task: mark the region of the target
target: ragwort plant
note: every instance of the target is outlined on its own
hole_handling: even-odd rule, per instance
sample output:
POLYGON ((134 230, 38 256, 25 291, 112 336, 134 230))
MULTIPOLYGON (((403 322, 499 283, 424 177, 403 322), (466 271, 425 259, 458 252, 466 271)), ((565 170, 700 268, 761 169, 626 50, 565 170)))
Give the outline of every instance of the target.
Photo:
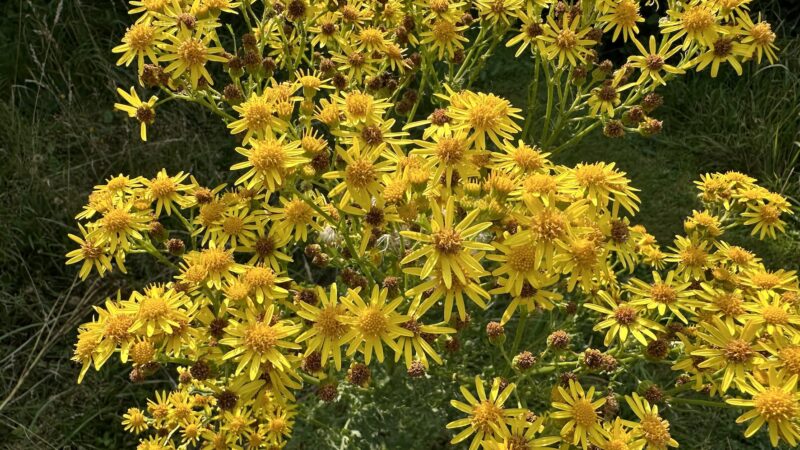
MULTIPOLYGON (((170 279, 109 298, 80 329, 73 359, 82 365, 79 380, 114 356, 131 365, 130 380, 140 382, 162 367, 177 371, 177 382, 169 391, 157 391, 144 410, 132 407, 124 414, 123 427, 141 438, 139 448, 282 448, 290 438, 300 405, 336 401, 341 381, 367 390, 375 364, 404 364, 409 378, 421 378, 459 348, 458 331, 489 307, 505 310, 499 320, 485 323, 487 338, 507 364, 502 378, 480 373, 451 400, 461 417, 446 426, 456 430, 451 443, 486 449, 600 448, 609 450, 677 447, 668 422, 660 415, 658 403, 740 408, 747 438, 764 428, 772 445, 799 440, 800 290, 793 271, 769 271, 755 253, 721 240, 726 229, 749 226, 759 238, 776 238, 791 211, 787 200, 740 173, 708 173, 697 182, 702 208, 691 213, 672 246, 660 247, 644 227, 631 223, 641 200, 613 162, 560 166, 548 159, 600 126, 607 136, 658 133, 662 124, 650 115, 662 101, 655 89, 687 71, 728 66, 741 73, 743 64, 777 57, 770 24, 751 16, 749 0, 668 1, 666 7, 630 0, 555 3, 548 0, 269 2, 214 0, 132 0, 130 13, 137 17, 115 49, 121 64, 136 66, 140 86, 118 91, 124 102, 114 106, 139 122, 143 140, 159 106, 176 99, 197 103, 218 115, 240 141, 233 185, 208 186, 187 173, 158 172, 152 179, 121 174, 96 187, 78 217, 77 249, 66 255, 82 277, 124 269, 129 254, 146 254, 171 273, 170 279), (469 89, 496 45, 510 46, 534 61, 526 112, 497 96, 469 89), (632 52, 620 68, 598 57, 602 42, 629 41, 632 52), (631 368, 646 364, 668 365, 657 385, 643 383, 631 368), (644 10, 667 11, 650 37, 640 32, 644 10), (575 339, 586 326, 602 338, 602 343, 575 339)), ((452 373, 455 380, 472 380, 470 374, 452 373)))

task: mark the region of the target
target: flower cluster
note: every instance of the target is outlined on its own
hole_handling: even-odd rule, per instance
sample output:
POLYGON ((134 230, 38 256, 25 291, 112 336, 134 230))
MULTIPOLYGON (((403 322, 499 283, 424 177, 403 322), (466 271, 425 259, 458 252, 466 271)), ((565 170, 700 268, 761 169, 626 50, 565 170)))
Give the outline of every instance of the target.
POLYGON ((787 200, 740 173, 708 174, 698 182, 702 207, 685 220, 685 234, 663 249, 642 226, 630 223, 641 202, 625 173, 609 162, 558 165, 551 157, 601 125, 608 136, 655 133, 661 124, 648 116, 662 101, 653 91, 673 75, 726 62, 739 69, 745 60, 775 57, 769 24, 751 21, 745 1, 670 2, 667 16, 645 47, 639 40, 640 3, 633 0, 605 0, 572 5, 541 0, 292 2, 133 0, 136 19, 117 48, 121 64, 137 63, 140 84, 167 96, 143 101, 135 88, 119 92, 127 103, 115 106, 139 121, 143 140, 159 104, 174 99, 196 102, 220 116, 240 143, 229 183, 209 187, 188 174, 160 171, 151 178, 117 175, 96 186, 82 212, 67 264, 80 264, 80 278, 126 271, 127 261, 150 255, 164 271, 157 282, 107 300, 80 329, 73 359, 82 365, 79 380, 115 355, 131 366, 130 379, 137 383, 164 369, 177 370, 177 382, 142 408, 129 408, 122 425, 141 437, 140 448, 282 448, 290 437, 299 406, 337 399, 341 381, 364 390, 378 364, 402 361, 410 378, 425 378, 459 348, 459 332, 483 316, 489 343, 500 348, 506 372, 496 373, 488 391, 480 377, 452 405, 466 416, 447 425, 461 430, 452 442, 471 440, 471 448, 519 450, 570 446, 638 449, 677 446, 656 404, 706 401, 684 395, 719 395, 731 406, 748 409, 741 421, 753 419, 748 436, 767 423, 773 444, 798 440, 799 286, 794 272, 768 270, 755 254, 720 239, 733 226, 750 227, 759 238, 776 237, 791 211, 787 200), (522 53, 529 49, 535 69, 526 112, 499 96, 468 89, 490 53, 503 42, 522 53), (666 362, 678 373, 670 390, 631 391, 626 368, 666 362), (598 47, 622 39, 642 51, 617 68, 599 58, 598 47), (543 403, 531 377, 557 375, 554 389, 543 403), (583 343, 593 331, 604 335, 602 350, 583 343), (630 413, 620 414, 617 392, 624 389, 630 413), (539 84, 547 88, 546 106, 539 105, 539 84), (214 87, 224 72, 228 84, 219 92, 214 87), (535 415, 526 405, 551 404, 535 415), (505 329, 514 327, 514 339, 507 343, 505 329))
POLYGON ((117 64, 137 64, 140 85, 159 90, 165 98, 143 101, 135 91, 118 91, 126 103, 115 105, 141 124, 141 137, 146 140, 146 127, 154 122, 156 105, 175 99, 197 102, 224 118, 234 133, 246 132, 246 139, 276 125, 286 126, 295 109, 294 89, 276 86, 278 80, 290 82, 292 87, 302 86, 304 96, 297 99, 306 124, 311 119, 316 103, 308 98, 322 90, 344 91, 358 89, 394 101, 397 115, 411 121, 430 94, 443 94, 447 85, 460 89, 470 88, 498 46, 515 47, 517 56, 535 61, 528 88, 528 107, 522 138, 537 139, 544 145, 572 146, 574 138, 601 126, 607 135, 615 138, 632 131, 648 136, 661 131, 661 122, 649 115, 663 102, 655 90, 688 70, 701 71, 708 67, 715 78, 721 65, 729 65, 740 75, 747 61, 776 61, 775 35, 769 23, 751 15, 749 0, 711 0, 669 1, 667 7, 638 0, 593 0, 581 3, 546 0, 490 0, 466 1, 444 0, 363 0, 352 2, 189 0, 133 0, 131 12, 137 17, 113 52, 121 54, 117 64), (626 55, 617 65, 603 57, 605 47, 626 55), (658 27, 646 26, 646 17, 659 18, 658 27), (546 85, 546 101, 540 94, 540 84, 546 85))

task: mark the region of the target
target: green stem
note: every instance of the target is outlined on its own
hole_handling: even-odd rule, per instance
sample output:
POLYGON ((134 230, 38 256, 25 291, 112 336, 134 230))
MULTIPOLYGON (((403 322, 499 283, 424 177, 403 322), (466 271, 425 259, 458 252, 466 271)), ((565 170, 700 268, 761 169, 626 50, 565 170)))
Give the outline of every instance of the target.
POLYGON ((684 398, 676 398, 674 397, 669 400, 670 403, 675 404, 683 404, 703 406, 731 409, 735 409, 738 407, 722 402, 715 401, 709 400, 698 399, 684 398))

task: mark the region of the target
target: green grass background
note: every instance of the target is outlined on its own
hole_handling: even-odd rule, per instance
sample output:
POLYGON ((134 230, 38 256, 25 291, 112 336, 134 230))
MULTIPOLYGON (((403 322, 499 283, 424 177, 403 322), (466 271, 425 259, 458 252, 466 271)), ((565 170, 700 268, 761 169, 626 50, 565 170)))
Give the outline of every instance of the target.
MULTIPOLYGON (((121 413, 163 384, 170 374, 137 386, 129 383, 126 368, 111 363, 100 373, 91 372, 80 387, 75 384, 78 368, 69 361, 77 325, 91 317, 91 306, 118 289, 129 289, 133 278, 113 276, 97 282, 74 285, 76 269, 64 267, 64 255, 71 244, 65 235, 76 230, 73 218, 94 184, 119 172, 150 176, 163 166, 170 172, 185 170, 208 182, 226 181, 235 145, 221 122, 193 106, 171 103, 158 111, 157 122, 149 132, 151 142, 139 142, 137 124, 112 111, 115 87, 133 84, 133 71, 116 68, 110 50, 130 23, 122 0, 11 0, 0 3, 0 159, 0 448, 117 448, 135 444, 119 425, 121 413)), ((555 158, 570 165, 582 161, 616 161, 641 191, 642 210, 637 218, 664 244, 681 231, 683 217, 697 207, 692 181, 708 170, 739 170, 759 177, 771 188, 786 193, 797 203, 800 186, 800 169, 789 163, 798 152, 800 93, 800 7, 790 0, 754 2, 754 10, 764 10, 780 36, 781 61, 774 66, 747 67, 745 77, 737 78, 727 71, 714 81, 705 73, 686 77, 662 90, 667 104, 656 113, 664 122, 664 134, 648 140, 634 135, 616 141, 592 134, 574 149, 555 158)), ((345 389, 342 400, 328 409, 315 410, 305 424, 298 424, 296 448, 404 448, 444 448, 450 434, 441 427, 451 413, 443 400, 424 395, 445 388, 455 393, 455 385, 444 380, 413 387, 388 385, 361 396, 345 389)), ((761 440, 745 444, 730 414, 700 408, 670 420, 683 449, 766 448, 761 440)), ((504 50, 495 55, 478 82, 481 88, 508 97, 516 106, 524 107, 525 99, 517 87, 527 84, 530 66, 504 50)), ((739 234, 731 238, 755 248, 771 267, 800 267, 800 226, 795 218, 789 236, 765 244, 739 234)), ((152 280, 164 275, 141 260, 131 260, 132 271, 152 280)), ((482 360, 464 361, 460 367, 480 366, 482 360)))

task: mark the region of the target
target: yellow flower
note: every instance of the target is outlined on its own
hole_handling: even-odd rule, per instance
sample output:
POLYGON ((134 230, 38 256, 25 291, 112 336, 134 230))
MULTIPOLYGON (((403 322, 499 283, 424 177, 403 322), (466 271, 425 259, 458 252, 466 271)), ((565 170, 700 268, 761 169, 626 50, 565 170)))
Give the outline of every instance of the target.
POLYGON ((656 46, 656 41, 655 36, 650 36, 647 50, 638 40, 633 40, 641 54, 629 56, 628 61, 631 67, 637 68, 642 72, 635 84, 643 84, 648 78, 657 83, 665 86, 666 82, 661 74, 662 71, 671 74, 682 74, 686 72, 683 69, 666 63, 666 61, 680 51, 680 47, 671 48, 675 41, 674 37, 667 40, 667 36, 662 38, 660 45, 656 46))
POLYGON ((705 345, 691 352, 692 355, 707 358, 706 360, 698 364, 699 368, 712 368, 722 372, 722 378, 720 384, 720 391, 724 393, 730 386, 732 382, 736 381, 737 387, 746 380, 746 372, 752 370, 759 356, 755 342, 755 336, 759 328, 756 324, 748 324, 732 333, 728 328, 719 318, 715 317, 709 322, 701 322, 704 332, 698 332, 697 336, 704 341, 705 345))
MULTIPOLYGON (((80 248, 71 251, 66 254, 67 260, 66 265, 75 264, 84 261, 79 272, 79 277, 84 281, 91 272, 93 267, 102 278, 107 270, 111 272, 113 269, 110 256, 108 253, 108 247, 96 236, 92 238, 88 237, 86 229, 82 225, 78 225, 82 236, 72 234, 68 234, 69 238, 78 244, 80 248)), ((125 272, 123 256, 123 252, 116 252, 117 263, 123 273, 125 272)))
POLYGON ((343 322, 343 317, 346 313, 346 307, 340 303, 336 283, 332 283, 327 294, 321 286, 316 286, 316 295, 319 302, 319 307, 304 301, 298 303, 297 315, 311 323, 310 327, 296 338, 296 342, 301 343, 306 342, 305 357, 314 352, 319 352, 322 366, 325 367, 329 359, 333 358, 336 370, 342 369, 341 347, 345 344, 344 337, 350 330, 351 326, 343 322))
POLYGON ((705 271, 708 269, 710 263, 709 246, 709 242, 705 240, 691 238, 683 236, 677 236, 675 240, 675 247, 670 247, 671 253, 666 256, 665 261, 670 262, 677 263, 676 274, 681 278, 685 280, 697 279, 703 279, 705 271))
POLYGON ((573 436, 572 445, 580 444, 584 450, 588 448, 589 443, 599 443, 603 436, 603 430, 597 410, 607 402, 605 397, 593 401, 596 388, 592 387, 586 392, 579 383, 569 379, 569 391, 558 385, 558 391, 563 401, 556 401, 551 404, 557 411, 552 413, 551 417, 555 419, 569 419, 560 431, 562 435, 572 432, 573 436))
POLYGON ((537 417, 530 422, 528 416, 533 413, 526 413, 508 420, 510 427, 510 434, 502 439, 490 439, 484 438, 482 443, 484 450, 551 450, 550 445, 560 442, 561 438, 556 436, 536 437, 544 428, 543 423, 545 418, 541 416, 534 416, 537 417))
POLYGON ((430 304, 424 305, 418 305, 412 304, 409 309, 408 320, 399 326, 412 332, 414 336, 399 336, 397 341, 399 350, 396 352, 395 361, 399 361, 402 356, 408 369, 411 368, 414 357, 426 367, 429 365, 427 356, 429 356, 438 364, 442 364, 441 358, 431 344, 437 339, 438 335, 456 333, 455 329, 439 325, 429 325, 422 322, 421 319, 425 314, 430 306, 430 304))
POLYGON ((243 184, 249 189, 259 189, 263 186, 267 186, 268 192, 275 192, 283 183, 284 179, 294 171, 297 167, 309 162, 309 158, 305 157, 299 141, 285 141, 286 135, 282 135, 276 139, 271 136, 249 141, 249 148, 237 147, 236 151, 247 158, 248 160, 232 165, 230 170, 237 170, 248 169, 245 173, 236 180, 236 184, 243 184))
POLYGON ((500 25, 509 26, 516 21, 517 16, 521 14, 523 6, 527 3, 523 0, 476 0, 475 5, 482 20, 487 21, 489 25, 496 26, 500 25))
POLYGON ((542 256, 535 247, 525 244, 510 246, 500 242, 492 242, 493 247, 501 253, 488 255, 487 259, 500 263, 499 267, 492 272, 493 277, 498 277, 498 282, 503 286, 492 291, 493 295, 507 293, 517 297, 522 293, 524 285, 528 285, 536 290, 552 285, 555 281, 552 275, 540 270, 542 256))
POLYGON ((547 26, 543 22, 539 12, 533 9, 532 3, 529 2, 527 13, 520 15, 521 23, 519 26, 519 34, 513 37, 506 42, 506 47, 512 47, 519 44, 517 51, 515 53, 515 57, 519 57, 529 46, 531 51, 540 55, 544 54, 545 50, 545 43, 541 38, 547 26))
POLYGON ((277 404, 267 411, 265 423, 260 426, 265 428, 267 433, 267 442, 270 444, 280 448, 284 445, 286 441, 291 435, 294 423, 294 419, 296 412, 294 405, 285 405, 277 404))
MULTIPOLYGON (((287 122, 277 116, 276 99, 267 92, 260 95, 255 94, 239 105, 232 106, 234 110, 239 113, 239 119, 227 125, 233 135, 245 132, 243 142, 247 143, 254 137, 273 138, 273 132, 284 132, 288 126, 287 122)), ((279 139, 282 143, 283 138, 279 139)))
POLYGON ((607 305, 602 305, 591 303, 584 303, 585 307, 601 313, 605 315, 605 319, 595 325, 593 329, 597 331, 607 329, 603 345, 610 346, 616 337, 618 340, 623 347, 630 333, 642 346, 647 346, 649 342, 658 339, 654 331, 660 332, 665 331, 661 325, 645 317, 640 307, 631 303, 618 302, 608 291, 600 291, 598 295, 607 305))
POLYGON ((602 275, 607 275, 609 271, 607 263, 608 251, 596 241, 585 235, 571 237, 566 241, 557 241, 559 251, 552 262, 565 274, 569 274, 567 285, 568 292, 572 292, 576 285, 580 284, 581 289, 585 292, 591 291, 602 275))
POLYGON ((269 217, 278 233, 285 236, 292 236, 294 240, 298 242, 302 241, 305 242, 308 238, 308 227, 321 232, 322 228, 315 220, 317 213, 306 201, 296 196, 290 199, 279 197, 280 206, 273 207, 269 206, 265 208, 271 213, 269 217))
POLYGON ((742 74, 742 66, 739 59, 747 54, 746 46, 734 40, 734 38, 723 36, 714 40, 706 51, 687 63, 687 66, 695 66, 696 71, 701 71, 707 66, 711 65, 711 76, 716 77, 718 73, 720 65, 726 62, 732 66, 738 75, 742 74))
POLYGON ((449 86, 445 85, 449 95, 439 95, 450 102, 447 112, 448 117, 452 118, 453 122, 452 127, 453 131, 466 130, 469 134, 469 142, 474 142, 478 151, 486 150, 486 138, 490 140, 499 148, 503 146, 502 139, 512 140, 514 135, 522 129, 515 121, 523 118, 517 114, 522 110, 512 106, 509 100, 490 94, 467 91, 457 94, 452 91, 449 86))
POLYGON ((635 298, 630 302, 631 306, 645 306, 649 309, 656 309, 660 317, 665 317, 668 310, 685 323, 689 323, 683 312, 693 313, 699 304, 693 300, 694 292, 691 288, 691 282, 679 282, 675 280, 675 272, 670 270, 663 279, 658 272, 653 271, 653 283, 648 283, 633 277, 626 288, 635 298))
POLYGON ((639 0, 620 0, 612 3, 607 13, 599 17, 598 21, 607 23, 602 31, 607 32, 613 29, 612 41, 616 41, 621 34, 625 43, 629 37, 636 42, 636 35, 639 31, 637 23, 644 22, 644 18, 639 14, 639 0))
POLYGON ((530 175, 534 174, 547 173, 552 168, 552 164, 548 157, 550 153, 544 152, 538 147, 534 146, 530 146, 520 139, 515 146, 511 141, 505 141, 500 151, 491 152, 492 168, 514 174, 526 174, 530 175))
POLYGON ((760 382, 753 376, 747 376, 747 383, 741 383, 738 387, 752 398, 748 399, 735 398, 726 400, 728 404, 750 409, 736 419, 737 424, 752 420, 744 433, 745 437, 749 438, 766 424, 771 444, 776 448, 782 438, 792 447, 796 447, 800 438, 800 429, 797 420, 800 415, 800 394, 797 390, 798 375, 786 378, 780 377, 777 371, 769 370, 767 383, 760 382))
POLYGON ((626 173, 616 169, 615 163, 597 162, 599 163, 579 163, 574 169, 566 170, 565 175, 566 191, 576 196, 587 198, 595 208, 605 209, 612 200, 620 205, 632 215, 638 211, 639 197, 634 193, 639 190, 630 186, 630 179, 626 178, 626 173))
POLYGON ((800 328, 800 316, 795 311, 794 305, 783 301, 780 294, 770 290, 768 291, 758 291, 756 298, 749 302, 745 303, 744 309, 748 312, 739 316, 738 319, 741 323, 754 325, 765 331, 771 336, 794 336, 800 328))
POLYGON ((206 62, 227 62, 226 58, 220 55, 223 51, 223 47, 211 46, 214 34, 210 33, 203 35, 203 27, 196 27, 195 32, 180 32, 176 35, 168 35, 169 44, 164 45, 163 50, 167 53, 160 57, 162 61, 172 61, 164 70, 171 75, 173 79, 177 79, 186 72, 192 87, 196 90, 201 77, 210 85, 213 85, 213 80, 206 67, 206 62))
POLYGON ((635 449, 637 444, 635 435, 633 431, 628 429, 628 422, 617 416, 613 422, 605 421, 603 431, 603 436, 598 445, 600 449, 619 450, 635 449))
POLYGON ((135 60, 137 61, 139 76, 143 73, 145 62, 145 57, 153 64, 158 64, 158 58, 155 51, 158 46, 162 45, 163 31, 159 28, 155 26, 148 20, 144 20, 136 23, 127 29, 122 39, 122 43, 112 49, 112 53, 123 53, 117 62, 117 65, 129 65, 135 60))
POLYGON ((458 224, 454 224, 455 208, 452 195, 448 200, 443 214, 439 205, 435 203, 431 205, 430 234, 402 230, 400 235, 422 243, 422 247, 410 253, 401 262, 402 266, 423 257, 427 258, 418 277, 426 278, 436 269, 440 270, 445 286, 449 289, 453 284, 453 274, 461 284, 467 284, 467 279, 465 273, 476 272, 482 272, 482 266, 472 253, 480 250, 491 251, 495 248, 491 245, 469 240, 492 225, 488 222, 472 225, 481 211, 476 209, 467 214, 458 224))
POLYGON ((263 229, 263 220, 257 210, 252 212, 249 208, 238 205, 234 205, 227 208, 219 221, 208 228, 208 232, 204 238, 204 243, 209 237, 219 247, 223 247, 230 242, 231 247, 239 251, 243 247, 252 247, 255 243, 258 230, 263 229))
POLYGON ((480 168, 475 163, 475 157, 481 154, 474 148, 465 131, 451 134, 436 134, 432 136, 432 141, 419 141, 420 148, 411 151, 410 156, 421 156, 425 158, 424 169, 428 175, 428 179, 436 183, 440 180, 444 181, 446 188, 450 188, 454 179, 453 174, 457 173, 461 179, 472 176, 478 176, 480 168))
MULTIPOLYGON (((489 275, 483 271, 477 272, 468 271, 465 275, 466 283, 460 282, 458 278, 452 278, 450 287, 446 286, 440 270, 435 270, 431 277, 405 292, 407 296, 415 298, 415 303, 420 303, 423 297, 426 296, 420 307, 427 310, 431 306, 443 299, 444 321, 449 322, 452 315, 453 307, 457 308, 459 320, 467 320, 467 310, 464 296, 483 309, 487 308, 487 302, 492 296, 482 288, 479 281, 480 276, 489 275)), ((419 277, 423 269, 419 267, 403 269, 407 273, 419 277)))
POLYGON ((371 149, 363 149, 356 139, 352 145, 348 150, 337 146, 337 154, 346 164, 344 170, 334 170, 323 174, 324 179, 343 179, 340 183, 328 192, 328 197, 332 198, 341 195, 339 207, 343 207, 353 201, 363 208, 371 207, 371 200, 380 196, 382 186, 379 181, 380 173, 391 171, 391 161, 377 161, 384 149, 385 143, 371 149))
POLYGON ((775 52, 778 48, 774 43, 776 36, 768 22, 762 21, 759 13, 758 23, 754 23, 747 12, 743 11, 738 11, 738 19, 737 23, 741 28, 740 35, 742 36, 741 43, 745 46, 744 50, 749 59, 754 57, 759 64, 765 54, 768 60, 772 65, 777 58, 775 52))
POLYGON ((742 214, 745 225, 755 225, 751 233, 753 235, 758 234, 760 240, 766 236, 776 239, 776 230, 785 233, 785 222, 781 219, 781 215, 788 212, 791 215, 791 209, 788 205, 781 202, 760 202, 747 204, 747 211, 742 214))
POLYGON ((133 210, 133 205, 131 201, 111 208, 104 212, 103 217, 94 223, 95 228, 90 231, 86 238, 96 243, 107 243, 109 247, 108 252, 112 254, 118 249, 122 251, 129 251, 132 241, 144 239, 142 233, 147 229, 147 223, 151 220, 142 212, 133 210))
POLYGON ((383 362, 384 358, 383 344, 387 345, 396 352, 400 349, 395 339, 400 336, 413 336, 412 332, 399 325, 408 320, 408 316, 399 314, 396 310, 404 300, 401 296, 387 304, 388 289, 379 289, 377 285, 372 289, 368 304, 361 297, 358 290, 349 290, 346 296, 341 299, 346 308, 348 313, 342 320, 351 327, 341 340, 349 344, 347 355, 352 355, 359 350, 364 356, 366 365, 371 362, 373 350, 379 362, 383 362))
POLYGON ((675 33, 674 38, 686 37, 682 48, 687 49, 691 43, 695 42, 705 47, 710 47, 717 38, 719 30, 719 18, 711 2, 700 0, 692 0, 686 4, 679 4, 678 10, 667 10, 668 18, 659 22, 663 34, 675 33))
POLYGON ((134 314, 135 318, 128 331, 135 334, 141 328, 148 338, 157 333, 171 334, 179 327, 181 322, 187 323, 191 320, 190 316, 196 308, 196 304, 184 293, 153 284, 142 292, 134 291, 129 300, 123 303, 124 308, 134 314))
POLYGON ((147 418, 141 410, 137 408, 129 408, 125 414, 123 414, 123 419, 122 424, 124 427, 125 431, 131 431, 136 434, 139 434, 145 431, 148 427, 147 418))
POLYGON ((219 344, 232 348, 222 356, 223 360, 234 359, 238 362, 235 372, 237 375, 248 367, 249 380, 255 380, 260 374, 260 369, 269 367, 280 371, 291 370, 292 366, 283 353, 288 350, 300 350, 300 346, 284 339, 299 332, 302 327, 287 320, 273 320, 275 309, 275 305, 269 305, 262 315, 249 308, 245 312, 241 320, 229 324, 225 329, 225 334, 229 336, 219 340, 219 344))
POLYGON ((573 67, 585 62, 588 51, 588 47, 595 45, 596 41, 584 38, 591 29, 588 28, 578 31, 581 19, 569 19, 570 15, 564 14, 560 25, 555 22, 552 15, 548 15, 547 20, 549 27, 546 28, 544 34, 540 39, 546 42, 546 46, 544 50, 544 55, 550 60, 558 59, 557 66, 561 68, 566 60, 573 67))
POLYGON ((223 281, 230 283, 235 281, 235 275, 245 270, 237 263, 233 257, 233 250, 227 250, 222 247, 217 247, 213 240, 209 247, 200 251, 191 252, 184 255, 184 260, 186 264, 181 277, 185 281, 198 284, 202 284, 215 289, 221 289, 223 281))
POLYGON ((504 404, 513 392, 516 384, 510 383, 500 392, 500 378, 494 378, 488 397, 482 379, 476 375, 475 383, 477 398, 464 385, 459 388, 467 403, 455 400, 451 400, 450 404, 455 408, 470 416, 465 418, 456 420, 447 424, 447 429, 469 427, 459 433, 451 440, 451 444, 457 444, 475 434, 470 445, 470 450, 476 450, 486 438, 500 440, 510 435, 509 422, 517 416, 525 412, 521 409, 511 408, 504 408, 504 404))
POLYGON ((384 114, 391 104, 384 99, 377 99, 373 96, 357 90, 346 92, 333 97, 335 103, 344 115, 345 122, 349 125, 354 126, 363 123, 368 125, 380 123, 384 114))
POLYGON ((659 416, 658 405, 652 405, 645 399, 640 397, 636 392, 631 395, 625 397, 627 403, 639 420, 634 427, 634 433, 641 436, 632 445, 633 449, 639 447, 652 449, 665 450, 669 447, 678 447, 679 445, 677 441, 671 437, 669 430, 669 422, 659 416))
POLYGON ((167 215, 171 215, 174 205, 183 203, 183 198, 180 193, 189 190, 192 186, 180 184, 190 175, 180 172, 173 176, 168 176, 165 168, 157 173, 156 177, 150 180, 142 179, 142 183, 146 189, 146 194, 149 199, 156 201, 155 217, 159 217, 163 208, 167 215))
POLYGON ((133 87, 130 87, 130 93, 126 93, 123 89, 117 88, 117 93, 129 104, 115 103, 114 108, 127 113, 130 118, 135 118, 140 124, 140 137, 143 141, 147 141, 146 127, 154 122, 155 116, 155 112, 154 108, 158 99, 156 96, 151 96, 147 102, 143 102, 139 97, 133 87))
POLYGON ((275 300, 286 298, 289 292, 280 285, 292 280, 291 278, 279 276, 272 268, 261 266, 254 266, 244 269, 239 279, 248 289, 251 295, 253 295, 258 303, 262 303, 266 300, 270 304, 275 300))
POLYGON ((731 333, 735 332, 737 328, 736 321, 740 322, 741 315, 745 313, 745 304, 742 291, 738 288, 731 291, 711 285, 705 282, 700 284, 702 289, 696 291, 697 298, 705 301, 702 304, 702 309, 699 315, 720 318, 726 325, 731 333))
POLYGON ((438 59, 441 60, 445 57, 452 59, 456 51, 464 49, 463 42, 470 41, 462 34, 468 27, 464 25, 460 26, 456 24, 456 20, 442 17, 434 20, 432 23, 427 24, 426 29, 420 33, 420 44, 426 46, 436 53, 438 59))

